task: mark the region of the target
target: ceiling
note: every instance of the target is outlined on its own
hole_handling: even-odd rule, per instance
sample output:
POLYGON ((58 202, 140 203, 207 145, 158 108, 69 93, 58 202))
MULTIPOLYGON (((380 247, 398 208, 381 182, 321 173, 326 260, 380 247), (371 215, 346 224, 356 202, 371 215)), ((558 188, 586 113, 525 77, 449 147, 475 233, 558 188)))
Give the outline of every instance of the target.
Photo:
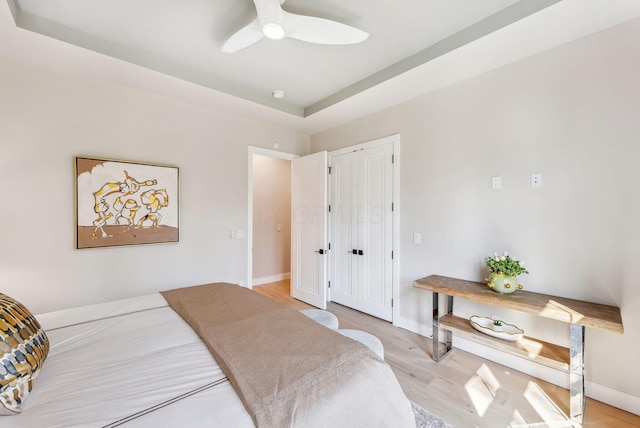
MULTIPOLYGON (((314 133, 379 109, 624 21, 640 16, 637 0, 575 0, 350 0, 287 0, 282 7, 289 12, 326 18, 344 23, 368 32, 369 36, 363 43, 340 46, 318 45, 287 38, 279 41, 264 39, 249 47, 232 54, 221 52, 222 44, 256 16, 253 0, 7 0, 14 26, 76 46, 75 55, 113 58, 142 70, 152 70, 165 77, 130 77, 147 90, 156 90, 170 96, 198 98, 197 102, 302 132, 314 133), (272 97, 273 90, 283 90, 286 95, 281 101, 272 97), (150 88, 154 79, 163 82, 162 87, 150 88)), ((91 71, 109 80, 127 79, 106 76, 107 70, 95 70, 91 71)), ((75 61, 75 66, 86 67, 86 61, 75 61)), ((68 49, 63 55, 73 55, 68 49)))

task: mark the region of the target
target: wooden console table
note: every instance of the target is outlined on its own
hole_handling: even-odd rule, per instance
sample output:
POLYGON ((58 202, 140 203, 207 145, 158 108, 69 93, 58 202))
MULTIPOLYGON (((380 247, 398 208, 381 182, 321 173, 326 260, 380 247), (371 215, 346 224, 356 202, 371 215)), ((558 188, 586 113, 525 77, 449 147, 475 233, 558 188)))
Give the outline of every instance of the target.
POLYGON ((493 291, 483 283, 463 280, 436 275, 433 275, 414 281, 413 287, 433 291, 433 360, 438 361, 451 351, 452 332, 487 345, 495 347, 503 351, 524 357, 554 368, 569 372, 570 388, 570 418, 581 424, 584 414, 585 401, 584 386, 584 343, 585 327, 591 327, 622 334, 623 326, 620 308, 521 290, 511 294, 501 294, 493 291), (539 340, 526 337, 518 341, 509 341, 491 337, 473 329, 467 319, 453 315, 453 296, 478 302, 532 314, 568 323, 570 327, 570 347, 566 348, 539 340), (446 314, 441 314, 439 307, 439 292, 447 296, 446 314), (442 327, 445 331, 445 347, 440 350, 439 331, 442 327))

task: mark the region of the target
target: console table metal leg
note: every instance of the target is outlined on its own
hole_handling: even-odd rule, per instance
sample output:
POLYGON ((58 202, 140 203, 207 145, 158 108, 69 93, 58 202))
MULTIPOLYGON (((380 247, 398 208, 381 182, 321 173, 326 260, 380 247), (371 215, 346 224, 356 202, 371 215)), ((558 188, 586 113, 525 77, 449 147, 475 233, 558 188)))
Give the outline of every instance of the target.
POLYGON ((570 324, 570 416, 573 421, 581 424, 583 419, 585 406, 584 381, 584 349, 585 327, 577 324, 570 324))
MULTIPOLYGON (((433 308, 432 312, 433 320, 433 351, 432 356, 435 361, 440 361, 440 359, 450 352, 452 348, 452 332, 448 330, 444 330, 445 342, 445 347, 440 350, 439 332, 440 328, 439 327, 439 293, 433 292, 433 308)), ((453 314, 453 296, 447 296, 447 314, 453 314)))

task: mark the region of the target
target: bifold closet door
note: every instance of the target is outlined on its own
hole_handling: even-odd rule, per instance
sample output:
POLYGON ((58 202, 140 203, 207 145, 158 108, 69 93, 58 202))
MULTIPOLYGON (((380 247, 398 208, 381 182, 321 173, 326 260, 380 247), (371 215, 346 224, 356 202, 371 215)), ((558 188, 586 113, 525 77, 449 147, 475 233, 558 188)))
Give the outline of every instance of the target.
POLYGON ((331 157, 330 191, 330 268, 331 300, 386 320, 392 320, 392 237, 393 213, 392 209, 393 197, 393 144, 386 144, 331 157))

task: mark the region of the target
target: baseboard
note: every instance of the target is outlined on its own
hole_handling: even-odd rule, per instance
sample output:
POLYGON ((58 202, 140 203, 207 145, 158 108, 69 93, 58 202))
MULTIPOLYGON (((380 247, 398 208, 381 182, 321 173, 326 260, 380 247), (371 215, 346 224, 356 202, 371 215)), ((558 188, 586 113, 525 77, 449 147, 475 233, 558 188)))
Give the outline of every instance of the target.
MULTIPOLYGON (((544 366, 529 360, 506 353, 454 335, 453 342, 454 347, 495 362, 556 385, 566 389, 569 389, 569 377, 567 373, 544 366)), ((634 396, 585 379, 585 395, 591 398, 640 416, 640 397, 634 396)), ((431 339, 432 335, 432 327, 421 324, 409 319, 400 317, 394 325, 431 339)))
POLYGON ((539 364, 528 359, 504 352, 495 349, 463 338, 453 336, 453 347, 479 356, 486 359, 511 368, 566 389, 569 389, 569 377, 567 373, 539 364))
POLYGON ((404 329, 428 338, 431 338, 432 333, 432 329, 431 325, 425 325, 417 322, 411 319, 399 316, 401 317, 394 318, 393 325, 404 329))
POLYGON ((586 396, 637 415, 640 415, 640 398, 593 382, 585 381, 586 396))
POLYGON ((285 273, 257 278, 253 278, 252 284, 253 286, 260 285, 268 283, 275 282, 287 279, 291 278, 290 277, 290 273, 289 272, 285 273))

